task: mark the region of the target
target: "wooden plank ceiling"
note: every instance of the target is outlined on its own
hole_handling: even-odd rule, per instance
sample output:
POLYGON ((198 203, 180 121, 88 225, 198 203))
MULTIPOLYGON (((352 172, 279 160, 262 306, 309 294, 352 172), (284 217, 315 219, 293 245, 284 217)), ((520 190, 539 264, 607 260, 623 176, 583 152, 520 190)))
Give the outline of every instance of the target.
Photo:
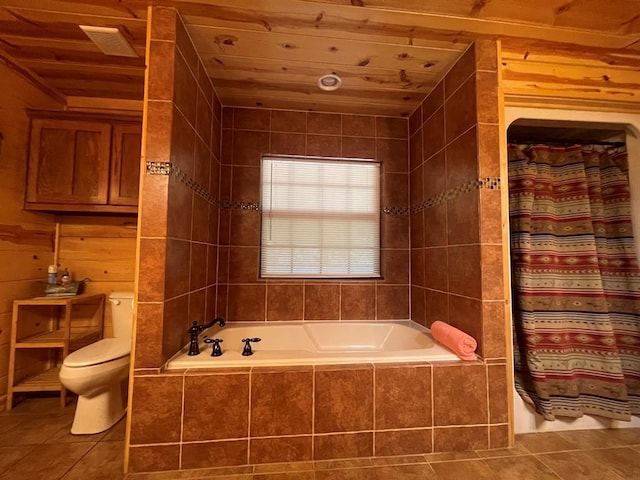
POLYGON ((590 53, 596 63, 615 55, 640 62, 640 0, 367 0, 0 0, 0 59, 34 79, 51 92, 77 104, 79 97, 142 100, 147 4, 175 6, 180 11, 223 104, 388 115, 407 115, 412 111, 475 38, 501 38, 515 45, 544 44, 547 52, 563 48, 590 53), (141 57, 137 58, 104 56, 79 29, 78 24, 118 27, 141 57), (319 76, 332 72, 341 76, 344 86, 335 92, 321 92, 315 84, 319 76))

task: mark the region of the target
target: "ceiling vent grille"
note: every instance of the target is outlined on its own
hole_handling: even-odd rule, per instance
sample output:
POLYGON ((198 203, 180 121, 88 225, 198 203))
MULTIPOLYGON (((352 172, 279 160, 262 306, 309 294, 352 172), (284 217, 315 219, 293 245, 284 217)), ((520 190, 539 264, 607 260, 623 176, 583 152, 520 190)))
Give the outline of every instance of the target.
POLYGON ((107 55, 131 57, 138 57, 137 53, 117 28, 80 25, 80 27, 100 50, 107 55))

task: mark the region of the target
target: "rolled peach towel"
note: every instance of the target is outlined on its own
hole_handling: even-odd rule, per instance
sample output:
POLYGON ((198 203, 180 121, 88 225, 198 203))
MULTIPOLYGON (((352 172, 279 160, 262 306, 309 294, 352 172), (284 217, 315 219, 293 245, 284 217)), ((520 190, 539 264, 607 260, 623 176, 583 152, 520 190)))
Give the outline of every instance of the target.
POLYGON ((442 321, 435 321, 430 327, 433 338, 438 342, 447 347, 451 350, 463 360, 476 360, 476 354, 474 353, 477 347, 477 342, 474 338, 462 331, 442 321))

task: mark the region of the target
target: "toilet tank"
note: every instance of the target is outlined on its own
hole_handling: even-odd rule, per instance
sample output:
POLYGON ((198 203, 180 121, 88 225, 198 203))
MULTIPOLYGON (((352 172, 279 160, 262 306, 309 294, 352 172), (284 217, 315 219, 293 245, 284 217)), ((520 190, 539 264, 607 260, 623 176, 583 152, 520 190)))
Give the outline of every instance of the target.
POLYGON ((133 292, 114 292, 109 295, 109 301, 111 306, 113 330, 115 338, 132 338, 133 318, 133 308, 134 296, 133 292))

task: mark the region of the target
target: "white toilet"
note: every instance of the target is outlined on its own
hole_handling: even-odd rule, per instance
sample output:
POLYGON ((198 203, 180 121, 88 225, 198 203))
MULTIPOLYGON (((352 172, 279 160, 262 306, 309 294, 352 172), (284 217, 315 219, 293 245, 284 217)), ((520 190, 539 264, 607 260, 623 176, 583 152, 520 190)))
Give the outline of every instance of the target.
POLYGON ((71 434, 93 434, 103 432, 119 421, 126 412, 126 400, 123 396, 123 383, 128 378, 132 335, 133 313, 133 292, 114 292, 108 297, 111 304, 114 338, 103 339, 69 354, 64 360, 60 372, 60 380, 63 386, 79 395, 74 419, 71 429, 71 434))

